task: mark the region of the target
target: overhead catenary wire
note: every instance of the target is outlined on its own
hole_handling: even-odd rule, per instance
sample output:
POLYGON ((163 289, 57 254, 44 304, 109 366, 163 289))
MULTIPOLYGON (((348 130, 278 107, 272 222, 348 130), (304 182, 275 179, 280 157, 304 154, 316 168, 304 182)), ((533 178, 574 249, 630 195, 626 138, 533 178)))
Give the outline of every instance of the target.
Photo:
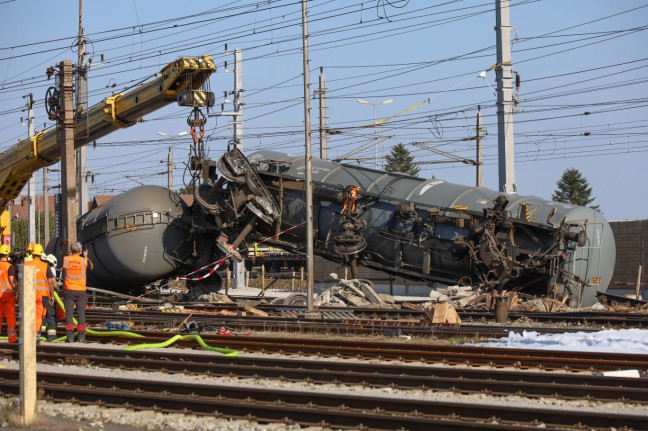
MULTIPOLYGON (((588 75, 584 75, 586 79, 582 79, 584 89, 575 90, 562 94, 554 89, 553 93, 549 90, 523 92, 522 104, 523 110, 518 115, 516 122, 518 119, 523 123, 533 123, 532 115, 538 115, 540 121, 548 122, 560 116, 546 115, 542 114, 546 112, 562 110, 567 112, 572 110, 573 114, 569 113, 565 118, 579 118, 580 113, 576 112, 580 109, 576 104, 568 103, 570 97, 582 94, 592 93, 602 91, 611 91, 616 88, 622 88, 626 85, 631 85, 639 87, 645 84, 639 79, 616 79, 616 84, 603 83, 604 87, 587 84, 588 75), (555 102, 554 107, 548 105, 555 102), (540 106, 540 103, 547 106, 540 106)), ((262 91, 247 99, 248 107, 252 114, 250 118, 245 121, 253 122, 258 120, 271 119, 277 116, 283 112, 289 112, 299 106, 297 98, 285 97, 277 97, 283 85, 274 86, 270 85, 266 88, 258 88, 262 91)), ((416 135, 426 131, 426 124, 429 120, 425 115, 439 115, 445 112, 453 111, 447 107, 452 103, 448 103, 438 109, 430 110, 419 117, 415 116, 403 118, 402 120, 385 126, 396 134, 405 137, 411 134, 411 139, 416 140, 416 135)), ((293 139, 299 128, 299 122, 282 121, 279 123, 284 130, 273 130, 266 127, 265 122, 261 123, 257 126, 250 126, 249 130, 255 132, 252 136, 256 139, 282 139, 289 145, 294 145, 297 149, 299 145, 299 139, 293 139)), ((421 82, 421 87, 417 88, 415 84, 409 86, 417 91, 406 92, 396 86, 380 86, 383 87, 389 87, 391 94, 387 97, 397 97, 393 95, 411 96, 433 94, 434 92, 427 91, 422 88, 427 84, 421 82)), ((336 91, 339 86, 341 88, 345 86, 336 84, 337 80, 333 78, 326 81, 334 84, 328 84, 335 88, 330 88, 329 92, 332 100, 338 100, 342 101, 346 98, 350 99, 354 97, 353 91, 341 90, 336 91)), ((106 76, 113 74, 111 71, 116 71, 120 74, 126 74, 130 71, 137 70, 144 70, 133 67, 123 67, 123 65, 132 64, 136 61, 140 61, 143 57, 135 55, 132 61, 123 63, 118 66, 116 62, 114 67, 102 74, 106 76)), ((465 125, 460 125, 458 121, 454 121, 447 119, 443 119, 444 130, 448 138, 452 138, 449 134, 454 131, 458 132, 466 129, 465 125)), ((348 145, 357 145, 359 141, 362 141, 362 137, 346 137, 342 135, 335 136, 335 141, 348 142, 348 145)), ((146 121, 165 121, 161 119, 181 118, 183 114, 167 114, 159 116, 154 115, 146 121)), ((606 32, 589 32, 585 31, 581 32, 577 35, 572 31, 568 37, 572 39, 593 36, 597 33, 600 35, 606 32)), ((364 121, 350 118, 346 119, 348 127, 347 132, 348 133, 364 121)), ((610 79, 602 75, 608 75, 613 76, 613 72, 606 73, 602 68, 600 73, 591 80, 597 79, 603 81, 610 79)), ((219 125, 215 130, 214 137, 225 136, 224 132, 228 127, 219 125)), ((481 90, 477 85, 472 88, 459 88, 456 93, 463 92, 477 92, 481 90)), ((265 141, 264 147, 268 146, 281 147, 282 144, 278 141, 265 141)), ((540 36, 535 39, 539 42, 542 38, 549 39, 553 39, 564 36, 556 35, 540 36)), ((373 82, 365 76, 366 88, 368 89, 380 82, 373 82)), ((629 107, 633 105, 638 107, 633 109, 641 109, 642 104, 638 101, 627 102, 629 107)), ((526 73, 526 79, 522 83, 530 83, 534 77, 526 73)), ((102 93, 107 94, 111 90, 102 90, 96 89, 96 95, 102 93)), ((348 89, 351 90, 357 85, 348 80, 348 89)), ((521 38, 515 45, 522 46, 522 42, 527 43, 525 38, 521 38)), ((357 81, 362 82, 362 74, 357 74, 357 81)), ((371 95, 379 95, 374 86, 374 91, 368 93, 371 95)), ((149 64, 158 65, 160 60, 156 59, 149 64)), ((262 50, 263 44, 257 44, 255 49, 262 50)), ((588 118, 594 119, 596 115, 600 115, 605 112, 596 113, 588 118)), ((548 46, 539 49, 551 50, 550 44, 544 44, 548 46)), ((485 119, 493 117, 487 112, 485 112, 485 119)), ((278 54, 289 52, 282 49, 279 49, 278 54)), ((395 71, 391 73, 392 78, 399 75, 395 71)), ((345 123, 339 123, 333 122, 332 126, 342 125, 345 123)), ((144 66, 148 67, 148 60, 144 60, 144 66)), ((278 79, 274 82, 280 82, 284 83, 285 80, 278 79)), ((251 62, 258 61, 253 56, 251 62)), ((485 109, 489 109, 488 104, 484 104, 485 109)), ((337 26, 333 25, 330 29, 334 30, 337 26)), ((479 98, 479 101, 485 101, 485 98, 479 98)), ((488 56, 488 49, 483 53, 488 56)), ((471 112, 469 108, 465 107, 467 112, 471 112)), ((43 80, 43 86, 48 84, 43 80)), ((247 96, 253 93, 248 91, 247 96)), ((384 74, 389 76, 389 71, 384 74)), ((286 39, 287 43, 293 43, 286 39)), ((344 66, 339 70, 345 70, 344 66)), ((341 84, 346 80, 340 80, 341 84)), ((288 26, 281 29, 286 30, 288 26)), ((353 3, 356 6, 360 3, 353 3)), ((277 122, 272 122, 272 124, 277 124, 277 122)), ((541 60, 532 60, 536 62, 541 60)), ((610 100, 609 103, 615 103, 610 100)), ((273 53, 270 57, 274 57, 273 53)), ((561 55, 557 53, 554 55, 561 55)))

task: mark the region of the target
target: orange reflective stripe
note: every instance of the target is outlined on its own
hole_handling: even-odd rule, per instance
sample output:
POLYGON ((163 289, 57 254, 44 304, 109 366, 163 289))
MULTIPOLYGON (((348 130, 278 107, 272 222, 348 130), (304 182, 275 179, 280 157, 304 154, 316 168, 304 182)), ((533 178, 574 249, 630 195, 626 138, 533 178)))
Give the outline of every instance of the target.
POLYGON ((13 287, 9 280, 9 271, 12 266, 11 262, 5 261, 0 261, 0 296, 5 295, 3 294, 12 295, 14 292, 13 287))

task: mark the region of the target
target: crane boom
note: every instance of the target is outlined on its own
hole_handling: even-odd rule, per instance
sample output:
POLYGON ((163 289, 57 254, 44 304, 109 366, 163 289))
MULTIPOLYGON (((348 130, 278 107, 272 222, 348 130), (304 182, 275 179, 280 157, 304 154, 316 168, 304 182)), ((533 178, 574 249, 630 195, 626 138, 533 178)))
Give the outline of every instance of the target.
MULTIPOLYGON (((149 81, 126 93, 114 94, 77 116, 74 147, 78 148, 120 129, 134 125, 145 115, 163 107, 176 100, 181 93, 197 90, 203 86, 216 68, 211 58, 207 55, 198 57, 182 57, 164 67, 156 76, 154 80, 149 81)), ((60 148, 56 128, 46 131, 42 131, 27 139, 22 141, 0 154, 0 213, 4 212, 9 201, 19 196, 25 184, 38 169, 52 165, 60 160, 60 148)))

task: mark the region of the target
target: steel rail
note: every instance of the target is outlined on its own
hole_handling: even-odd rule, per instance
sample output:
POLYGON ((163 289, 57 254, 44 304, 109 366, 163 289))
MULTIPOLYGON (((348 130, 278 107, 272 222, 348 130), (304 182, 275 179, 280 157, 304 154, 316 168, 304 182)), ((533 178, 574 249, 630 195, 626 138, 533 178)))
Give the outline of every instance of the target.
MULTIPOLYGON (((607 311, 603 312, 591 311, 565 312, 521 311, 510 310, 509 315, 509 321, 526 318, 536 322, 602 325, 612 325, 616 327, 648 327, 648 314, 607 311)), ((337 312, 349 319, 356 318, 360 320, 411 319, 426 320, 426 314, 423 310, 400 309, 389 309, 346 307, 342 308, 326 307, 319 310, 323 315, 323 319, 327 320, 327 313, 334 316, 337 312)), ((179 302, 174 304, 179 307, 183 307, 185 311, 177 314, 194 314, 199 317, 202 312, 208 315, 219 312, 226 311, 242 314, 246 311, 240 304, 219 304, 179 302)), ((260 304, 256 308, 268 313, 273 317, 296 317, 303 316, 306 310, 303 306, 260 304)), ((494 311, 480 310, 458 309, 459 317, 464 321, 494 321, 494 311)), ((134 316, 138 315, 155 317, 165 313, 149 309, 124 312, 134 316)), ((89 314, 98 313, 110 313, 110 310, 89 310, 89 314)), ((253 299, 259 302, 259 297, 253 299)))
MULTIPOLYGON (((579 370, 600 371, 626 369, 645 369, 648 362, 648 355, 615 353, 555 351, 551 350, 519 349, 443 344, 408 343, 396 339, 387 342, 340 339, 317 339, 301 338, 238 336, 213 336, 201 334, 206 342, 223 347, 253 352, 325 356, 348 358, 394 360, 399 362, 416 361, 431 363, 438 362, 447 364, 484 365, 498 367, 537 368, 548 370, 579 370)), ((138 332, 157 341, 169 338, 169 333, 152 334, 146 331, 138 332)), ((191 345, 190 343, 180 343, 181 347, 191 345)))
POLYGON ((486 325, 442 326, 434 324, 427 320, 408 318, 401 320, 396 319, 351 317, 343 315, 336 319, 309 319, 299 315, 289 316, 271 316, 267 317, 249 316, 203 314, 190 311, 177 312, 127 311, 116 313, 107 311, 101 312, 87 312, 88 322, 95 325, 102 325, 112 321, 130 321, 136 326, 175 327, 188 320, 201 325, 221 325, 239 329, 271 331, 283 330, 292 331, 298 330, 305 333, 329 333, 367 335, 405 335, 420 336, 433 335, 443 337, 505 337, 510 330, 521 331, 534 331, 542 333, 561 333, 573 331, 585 332, 597 330, 592 328, 575 328, 508 325, 504 326, 486 325))
MULTIPOLYGON (((450 429, 518 429, 522 426, 546 429, 581 429, 606 430, 623 427, 639 430, 646 429, 648 416, 582 411, 515 407, 503 405, 430 401, 343 394, 329 394, 315 392, 191 383, 134 379, 80 375, 76 373, 59 373, 39 372, 39 390, 50 400, 157 410, 253 419, 262 422, 288 421, 308 425, 327 425, 333 427, 352 427, 377 430, 405 429, 409 430, 450 429)), ((16 393, 19 386, 19 371, 0 369, 0 385, 6 393, 16 393)))
MULTIPOLYGON (((258 353, 341 358, 378 359, 387 361, 456 364, 472 366, 511 367, 522 369, 560 370, 571 371, 601 371, 635 369, 643 370, 647 368, 648 355, 619 353, 581 352, 529 349, 523 349, 408 342, 395 338, 389 341, 370 341, 350 339, 333 339, 293 337, 289 339, 279 336, 223 336, 206 333, 200 333, 206 343, 220 347, 258 353)), ((164 342, 176 333, 145 331, 130 331, 143 336, 143 338, 133 338, 122 335, 106 337, 99 337, 91 334, 86 337, 92 342, 132 344, 164 342)), ((180 340, 174 346, 184 348, 197 347, 192 340, 180 340)))
MULTIPOLYGON (((38 348, 38 360, 42 362, 71 365, 88 365, 142 371, 155 371, 224 377, 265 378, 324 384, 360 384, 373 387, 414 388, 463 393, 482 393, 496 395, 516 395, 530 397, 550 396, 563 399, 586 399, 594 401, 648 403, 648 393, 645 389, 645 379, 638 379, 580 374, 555 374, 500 370, 429 366, 416 366, 361 363, 356 362, 253 357, 239 357, 233 358, 211 354, 187 354, 171 351, 162 353, 144 352, 128 352, 119 350, 95 348, 81 349, 67 345, 49 345, 38 348)), ((19 354, 17 345, 3 354, 6 359, 18 360, 19 354)))

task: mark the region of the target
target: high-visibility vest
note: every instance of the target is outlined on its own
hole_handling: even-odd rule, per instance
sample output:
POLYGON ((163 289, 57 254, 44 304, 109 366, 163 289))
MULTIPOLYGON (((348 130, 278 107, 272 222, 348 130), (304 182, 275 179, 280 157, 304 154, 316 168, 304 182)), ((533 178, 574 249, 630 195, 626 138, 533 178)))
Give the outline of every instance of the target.
POLYGON ((9 279, 10 274, 9 273, 10 269, 14 266, 10 262, 6 261, 0 261, 0 297, 7 296, 13 296, 15 292, 11 283, 9 279))
POLYGON ((67 290, 86 291, 86 278, 87 258, 77 255, 64 256, 65 277, 64 275, 64 289, 67 290))
POLYGON ((41 258, 36 258, 30 261, 25 261, 23 264, 26 266, 31 266, 35 268, 35 289, 36 297, 50 297, 50 292, 48 280, 48 275, 49 263, 40 259, 41 258))

